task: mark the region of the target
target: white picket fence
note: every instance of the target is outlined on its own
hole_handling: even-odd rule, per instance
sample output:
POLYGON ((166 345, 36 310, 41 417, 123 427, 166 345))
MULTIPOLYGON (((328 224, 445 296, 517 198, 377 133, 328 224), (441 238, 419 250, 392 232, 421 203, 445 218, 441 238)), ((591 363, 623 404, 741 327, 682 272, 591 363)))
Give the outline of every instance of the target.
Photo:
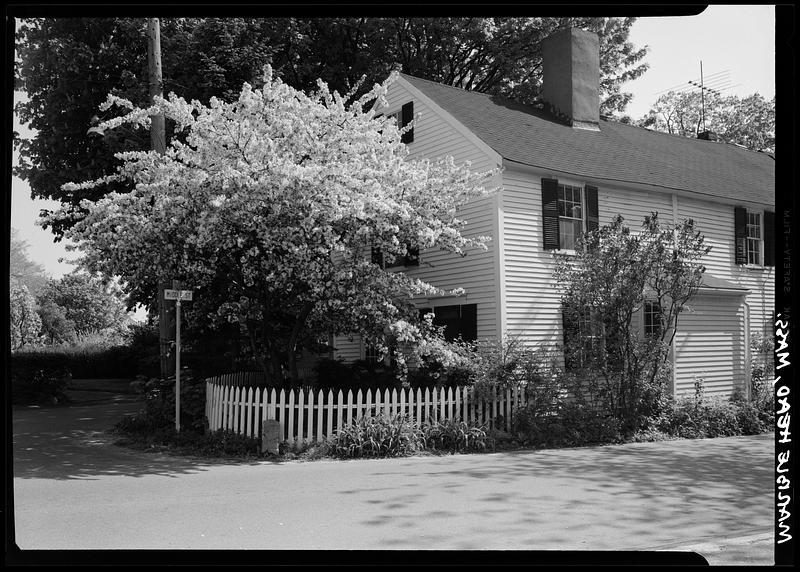
POLYGON ((223 376, 206 380, 206 416, 211 430, 227 429, 246 436, 260 438, 263 420, 272 419, 280 421, 282 442, 299 443, 318 442, 330 437, 343 427, 351 424, 363 416, 404 414, 413 422, 420 424, 433 420, 461 420, 480 423, 507 431, 511 425, 514 408, 527 402, 523 388, 497 392, 488 400, 476 399, 470 387, 430 389, 372 390, 344 391, 298 389, 277 391, 269 388, 244 387, 227 384, 223 376))

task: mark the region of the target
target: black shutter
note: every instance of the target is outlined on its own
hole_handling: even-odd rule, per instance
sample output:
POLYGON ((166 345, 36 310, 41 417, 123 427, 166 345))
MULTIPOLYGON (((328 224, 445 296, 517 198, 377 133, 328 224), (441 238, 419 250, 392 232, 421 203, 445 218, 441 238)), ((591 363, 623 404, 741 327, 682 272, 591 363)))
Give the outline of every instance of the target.
POLYGON ((406 266, 419 266, 419 246, 409 246, 408 249, 408 253, 404 261, 406 266))
POLYGON ((578 338, 578 325, 574 315, 566 306, 562 306, 562 338, 564 353, 565 369, 572 370, 576 365, 574 358, 574 346, 578 338))
POLYGON ((545 250, 559 249, 559 230, 558 207, 558 180, 544 178, 541 180, 544 246, 545 250))
MULTIPOLYGON (((413 119, 414 114, 413 107, 413 101, 412 101, 402 105, 401 116, 401 128, 409 124, 413 119)), ((407 144, 413 142, 414 138, 413 127, 411 129, 402 135, 402 142, 407 144)))
POLYGON ((371 262, 379 266, 383 266, 383 257, 382 250, 378 247, 371 247, 371 262))
POLYGON ((477 304, 461 305, 461 336, 464 341, 477 341, 477 304))
POLYGON ((734 207, 734 214, 735 236, 735 264, 747 264, 746 236, 747 214, 746 209, 741 207, 734 207))
POLYGON ((764 223, 763 227, 764 235, 764 266, 775 266, 775 229, 774 222, 775 212, 764 212, 764 223))
POLYGON ((588 233, 589 231, 596 230, 599 226, 598 188, 596 187, 587 185, 585 188, 586 196, 587 216, 586 221, 587 225, 586 229, 588 233))

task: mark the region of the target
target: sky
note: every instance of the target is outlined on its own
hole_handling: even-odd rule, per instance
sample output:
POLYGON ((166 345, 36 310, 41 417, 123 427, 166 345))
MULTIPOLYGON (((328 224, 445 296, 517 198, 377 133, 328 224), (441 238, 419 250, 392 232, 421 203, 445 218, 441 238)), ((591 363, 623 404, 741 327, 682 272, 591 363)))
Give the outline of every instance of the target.
MULTIPOLYGON (((633 25, 629 39, 637 47, 650 46, 645 61, 651 65, 642 77, 625 85, 623 89, 635 95, 625 113, 636 120, 645 115, 661 93, 671 88, 685 89, 689 80, 700 81, 700 61, 709 87, 714 79, 724 80, 718 85, 731 86, 721 94, 745 96, 758 92, 768 100, 775 95, 775 26, 774 5, 712 5, 698 16, 641 18, 633 25)), ((77 253, 67 253, 64 242, 54 244, 51 234, 34 224, 40 209, 54 209, 59 205, 53 201, 31 200, 29 185, 15 177, 12 182, 11 224, 29 244, 28 253, 31 259, 40 263, 52 277, 58 278, 74 269, 74 265, 60 259, 74 259, 77 253)), ((14 127, 24 137, 30 136, 30 130, 18 124, 15 116, 14 127)), ((23 94, 15 94, 15 100, 23 94)))

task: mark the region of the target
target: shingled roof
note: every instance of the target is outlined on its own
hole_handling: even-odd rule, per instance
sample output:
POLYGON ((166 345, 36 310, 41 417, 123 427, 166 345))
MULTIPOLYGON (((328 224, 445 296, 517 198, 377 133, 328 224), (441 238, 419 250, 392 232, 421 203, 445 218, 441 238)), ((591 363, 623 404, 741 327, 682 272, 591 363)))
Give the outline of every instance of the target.
POLYGON ((600 119, 599 131, 576 129, 558 121, 544 111, 503 98, 444 85, 401 73, 403 78, 449 113, 505 159, 538 168, 572 174, 588 179, 647 184, 670 190, 682 190, 712 197, 774 205, 775 183, 774 159, 768 154, 744 149, 734 145, 667 134, 616 122, 600 119))

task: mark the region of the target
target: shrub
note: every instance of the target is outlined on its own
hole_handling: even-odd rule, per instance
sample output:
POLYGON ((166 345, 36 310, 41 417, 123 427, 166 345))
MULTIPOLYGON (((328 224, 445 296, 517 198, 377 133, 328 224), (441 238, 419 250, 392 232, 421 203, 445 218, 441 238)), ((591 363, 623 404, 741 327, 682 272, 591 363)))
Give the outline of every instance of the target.
POLYGON ((164 424, 164 419, 150 416, 142 412, 137 415, 126 417, 115 426, 115 432, 122 437, 117 443, 139 449, 168 448, 179 453, 210 457, 250 457, 260 455, 260 439, 248 437, 229 430, 221 430, 205 433, 199 433, 190 429, 176 432, 173 425, 164 424))
MULTIPOLYGON (((163 379, 155 378, 145 379, 140 377, 134 386, 144 395, 145 401, 144 415, 147 419, 146 423, 155 428, 173 426, 175 421, 175 377, 163 379)), ((205 380, 198 378, 188 369, 181 373, 181 429, 188 429, 200 434, 205 432, 207 421, 205 417, 206 391, 205 380)))
POLYGON ((110 346, 103 342, 93 339, 86 339, 73 345, 64 344, 53 346, 41 346, 30 350, 13 352, 12 357, 12 368, 27 368, 40 367, 48 369, 59 368, 69 369, 75 378, 112 378, 131 377, 136 374, 136 361, 129 348, 125 346, 110 346))
POLYGON ((622 441, 621 432, 622 424, 620 420, 600 413, 577 403, 564 403, 556 414, 544 413, 534 407, 528 406, 518 408, 514 414, 513 430, 524 443, 540 447, 568 447, 615 443, 622 441))
POLYGON ((485 450, 487 446, 487 433, 485 425, 479 425, 459 420, 445 420, 425 423, 422 427, 426 449, 455 452, 464 452, 485 450))
POLYGON ((68 369, 61 367, 39 368, 24 368, 14 367, 11 374, 11 391, 12 403, 23 405, 47 403, 59 403, 67 401, 65 391, 71 382, 71 376, 68 369))
POLYGON ((736 392, 729 400, 705 397, 702 390, 702 384, 698 383, 694 396, 682 397, 670 402, 658 418, 652 420, 651 426, 653 430, 675 437, 688 438, 707 438, 757 434, 770 430, 771 424, 766 422, 764 413, 756 402, 748 401, 736 392))
POLYGON ((360 360, 350 363, 345 363, 340 360, 323 358, 314 365, 315 378, 311 382, 313 389, 331 389, 336 390, 341 389, 345 390, 398 388, 401 386, 393 370, 381 363, 376 363, 360 360))
POLYGON ((329 441, 328 452, 333 456, 343 458, 374 457, 392 457, 413 454, 421 450, 424 446, 424 433, 420 427, 409 421, 407 416, 397 415, 392 417, 384 416, 372 416, 360 418, 353 424, 340 429, 329 441))

